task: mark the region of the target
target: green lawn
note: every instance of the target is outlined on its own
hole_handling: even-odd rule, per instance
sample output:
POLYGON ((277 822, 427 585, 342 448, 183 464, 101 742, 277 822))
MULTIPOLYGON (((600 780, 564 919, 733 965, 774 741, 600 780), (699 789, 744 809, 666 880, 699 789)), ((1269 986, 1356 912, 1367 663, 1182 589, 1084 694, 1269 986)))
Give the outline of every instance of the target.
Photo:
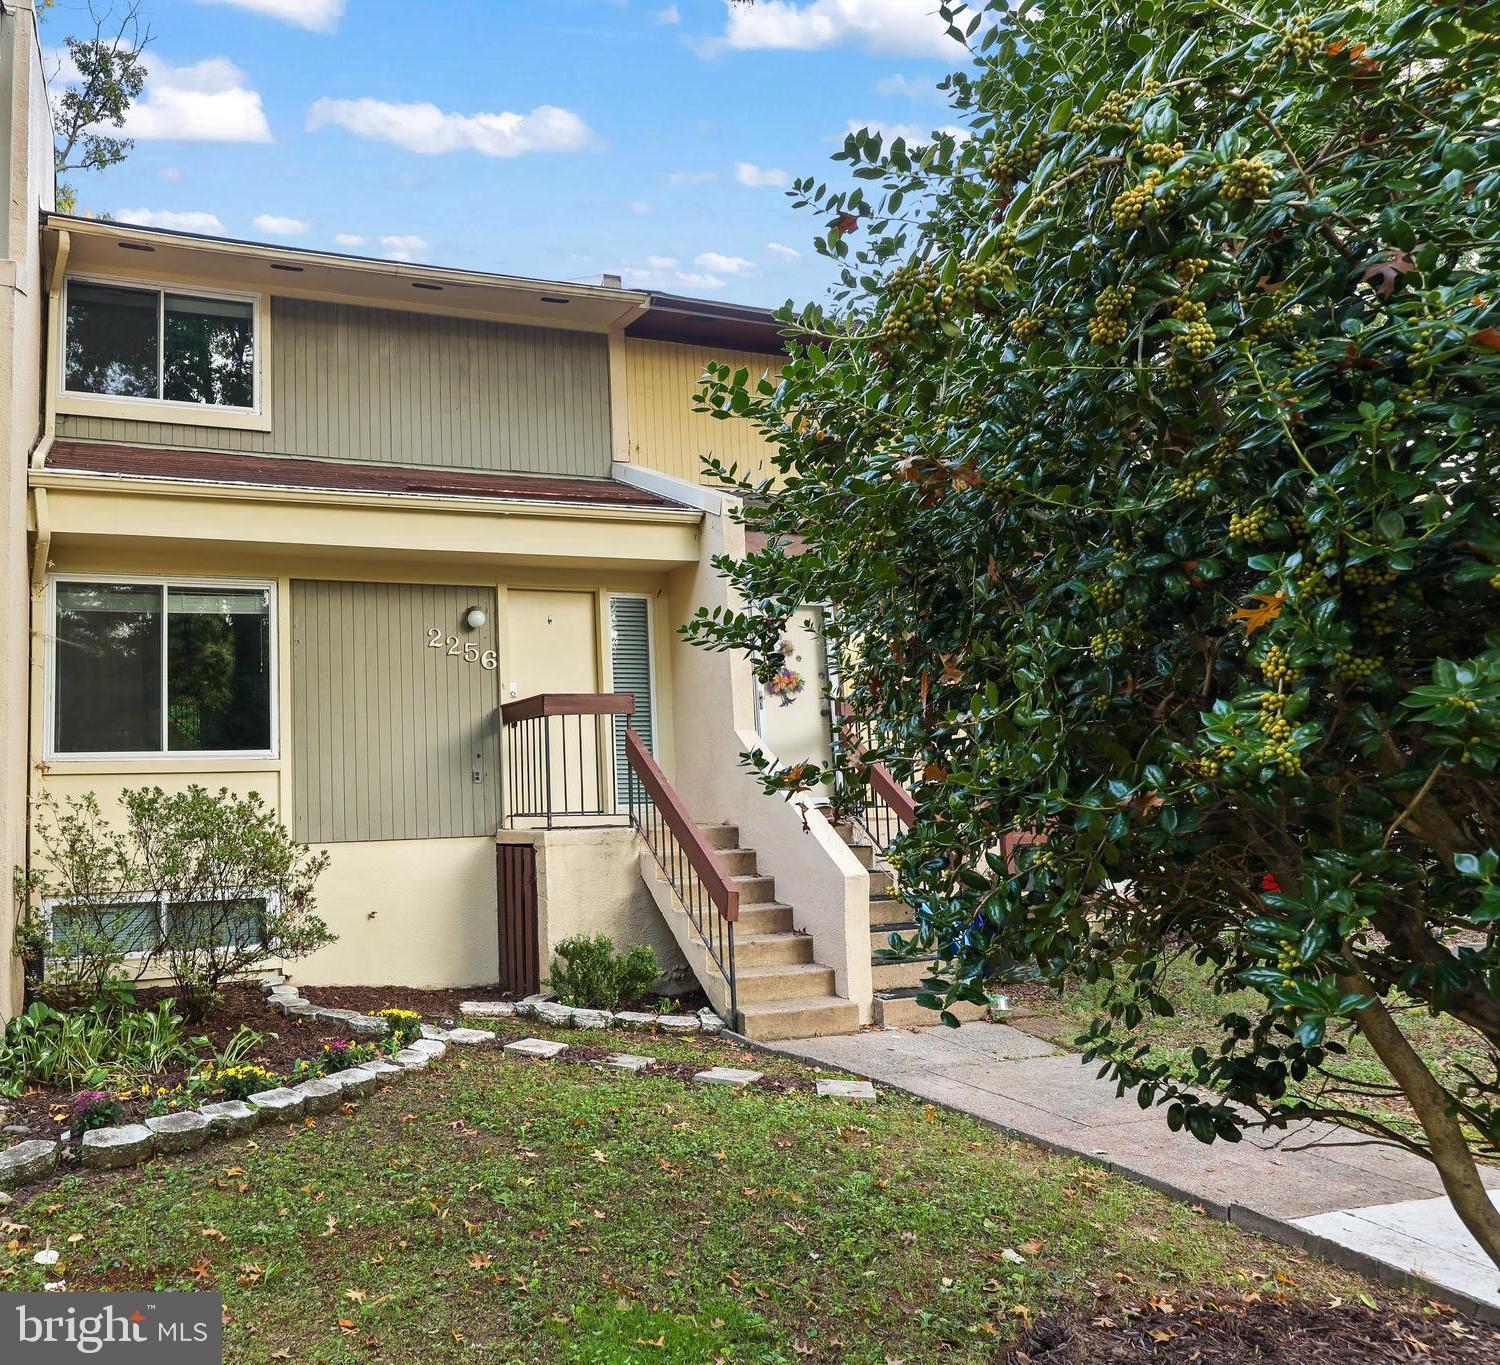
MULTIPOLYGON (((1192 1076, 1190 1057, 1193 1046, 1202 1045, 1214 1054, 1222 1037, 1216 1020, 1234 1010, 1253 1017, 1263 1005, 1263 997, 1249 990, 1218 997, 1209 987, 1209 969, 1180 956, 1164 967, 1158 981, 1177 1012, 1172 1017, 1155 1019, 1148 1025, 1152 1060, 1168 1063, 1179 1076, 1192 1076)), ((1105 1013, 1106 983, 1071 982, 1061 994, 1039 986, 1022 986, 1014 1023, 1024 1029, 1043 1033, 1060 1046, 1073 1046, 1093 1019, 1105 1013)), ((1462 1066, 1486 1074, 1483 1042, 1473 1030, 1420 1009, 1406 1008, 1395 1012, 1409 1040, 1441 1080, 1459 1081, 1462 1066)), ((1346 1026, 1341 1032, 1330 1027, 1329 1037, 1347 1047, 1346 1055, 1330 1059, 1329 1068, 1362 1087, 1390 1085, 1390 1077, 1362 1037, 1346 1026)), ((1368 1113, 1403 1131, 1420 1133, 1420 1127, 1402 1098, 1341 1091, 1323 1097, 1356 1113, 1368 1113)), ((1311 1077, 1298 1091, 1313 1100, 1337 1081, 1328 1077, 1311 1077)))
MULTIPOLYGON (((116 1174, 69 1177, 12 1205, 6 1289, 36 1288, 43 1274, 30 1258, 44 1244, 60 1249, 71 1289, 219 1288, 225 1296, 229 1362, 508 1361, 615 1362, 985 1360, 1029 1318, 1103 1304, 1257 1294, 1355 1298, 1370 1292, 1359 1278, 1251 1237, 1099 1170, 1007 1140, 979 1125, 892 1094, 864 1109, 810 1095, 699 1088, 665 1077, 613 1077, 584 1066, 452 1051, 440 1062, 340 1114, 116 1174)), ((745 1064, 737 1048, 630 1037, 631 1050, 745 1064)), ((780 1060, 777 1071, 812 1073, 780 1060)))

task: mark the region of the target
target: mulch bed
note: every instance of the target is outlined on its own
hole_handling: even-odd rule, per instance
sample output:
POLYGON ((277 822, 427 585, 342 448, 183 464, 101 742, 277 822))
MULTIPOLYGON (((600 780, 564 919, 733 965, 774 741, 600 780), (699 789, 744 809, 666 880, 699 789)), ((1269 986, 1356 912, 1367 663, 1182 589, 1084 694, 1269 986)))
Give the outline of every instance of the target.
POLYGON ((1119 1312, 1091 1319, 1049 1320, 1029 1330, 1008 1359, 1011 1365, 1096 1365, 1101 1362, 1192 1362, 1196 1365, 1302 1365, 1315 1359, 1321 1365, 1384 1365, 1388 1362, 1426 1361, 1448 1365, 1491 1365, 1500 1358, 1500 1329, 1446 1312, 1426 1316, 1408 1312, 1380 1312, 1357 1306, 1321 1306, 1292 1302, 1257 1302, 1231 1305, 1210 1305, 1173 1311, 1147 1306, 1137 1314, 1119 1312))

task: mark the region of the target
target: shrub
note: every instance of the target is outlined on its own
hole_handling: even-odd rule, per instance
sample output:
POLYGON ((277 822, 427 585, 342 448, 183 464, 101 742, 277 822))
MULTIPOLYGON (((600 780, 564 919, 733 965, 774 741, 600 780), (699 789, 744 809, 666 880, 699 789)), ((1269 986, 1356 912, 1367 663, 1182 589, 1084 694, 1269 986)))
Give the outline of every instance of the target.
MULTIPOLYGON (((918 820, 893 851, 920 927, 913 946, 941 956, 950 999, 975 1000, 1008 960, 1117 985, 1088 1051, 1172 1127, 1233 1141, 1246 1123, 1330 1117, 1382 1138, 1410 1139, 1340 1102, 1340 1036, 1361 1032, 1416 1115, 1455 1207, 1488 1255, 1500 1262, 1500 1216, 1485 1195, 1469 1149, 1500 1152, 1500 1080, 1491 1065, 1440 1082, 1411 1047, 1401 1020, 1411 1001, 1500 1046, 1500 463, 1500 167, 1492 10, 1388 0, 1289 9, 1269 3, 995 3, 974 15, 939 6, 977 60, 944 84, 971 137, 936 134, 919 147, 860 129, 838 154, 853 179, 793 186, 828 229, 818 242, 841 270, 834 311, 805 310, 779 384, 711 366, 701 405, 727 418, 744 414, 775 442, 780 489, 742 484, 765 549, 723 566, 744 604, 693 623, 700 643, 749 650, 765 672, 782 622, 800 602, 836 604, 832 649, 873 748, 913 788, 918 820), (1225 991, 1258 991, 1255 1009, 1228 1011, 1183 1078, 1149 1053, 1152 1021, 1173 1011, 1157 980, 1164 956, 1185 948, 1225 991), (1332 1082, 1315 1106, 1287 1083, 1317 1074, 1332 1082), (1045 838, 1007 858, 1008 834, 1045 838)), ((803 768, 770 784, 807 786, 820 775, 803 768)))
POLYGON ((106 823, 92 794, 59 803, 49 795, 40 803, 37 821, 39 852, 30 870, 16 873, 16 895, 21 918, 16 951, 46 964, 41 989, 62 999, 98 999, 113 978, 159 968, 171 974, 187 1017, 200 1020, 218 1003, 223 982, 268 964, 304 957, 335 939, 314 909, 313 889, 329 858, 295 841, 258 794, 239 795, 192 786, 174 794, 157 787, 128 789, 120 794, 124 825, 106 823))
POLYGON ((403 1046, 420 1037, 421 1025, 421 1016, 416 1012, 392 1007, 377 1011, 375 1017, 385 1021, 388 1035, 392 1040, 403 1046))
POLYGON ((69 1116, 71 1127, 79 1133, 114 1125, 119 1122, 122 1112, 119 1102, 111 1095, 102 1091, 90 1090, 74 1094, 69 1106, 69 1116))
POLYGON ((649 990, 660 973, 653 950, 647 945, 636 945, 619 954, 606 934, 569 937, 558 944, 550 975, 545 984, 566 1004, 585 1008, 613 1010, 639 1001, 649 990))

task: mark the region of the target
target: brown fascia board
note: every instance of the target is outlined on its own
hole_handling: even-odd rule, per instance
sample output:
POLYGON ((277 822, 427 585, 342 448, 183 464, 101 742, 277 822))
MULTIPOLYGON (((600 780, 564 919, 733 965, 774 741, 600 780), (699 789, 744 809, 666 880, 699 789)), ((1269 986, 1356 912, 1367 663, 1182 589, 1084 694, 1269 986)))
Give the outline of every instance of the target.
POLYGON ((771 309, 652 292, 646 313, 624 328, 628 337, 778 355, 786 352, 785 325, 777 321, 771 309))

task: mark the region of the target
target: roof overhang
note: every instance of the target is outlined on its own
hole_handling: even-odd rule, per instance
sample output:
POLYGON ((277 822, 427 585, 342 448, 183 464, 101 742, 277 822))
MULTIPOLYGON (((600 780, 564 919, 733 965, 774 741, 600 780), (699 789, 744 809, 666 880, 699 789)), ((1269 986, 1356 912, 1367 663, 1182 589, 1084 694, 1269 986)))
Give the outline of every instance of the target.
POLYGON ((625 326, 643 314, 651 302, 648 293, 608 286, 549 281, 248 242, 45 212, 43 222, 46 255, 50 267, 61 231, 69 235, 68 271, 199 283, 213 288, 255 290, 362 305, 597 332, 625 326))
POLYGON ((786 349, 785 325, 777 321, 771 309, 652 292, 647 310, 626 326, 626 335, 630 337, 777 355, 784 354, 786 349))

